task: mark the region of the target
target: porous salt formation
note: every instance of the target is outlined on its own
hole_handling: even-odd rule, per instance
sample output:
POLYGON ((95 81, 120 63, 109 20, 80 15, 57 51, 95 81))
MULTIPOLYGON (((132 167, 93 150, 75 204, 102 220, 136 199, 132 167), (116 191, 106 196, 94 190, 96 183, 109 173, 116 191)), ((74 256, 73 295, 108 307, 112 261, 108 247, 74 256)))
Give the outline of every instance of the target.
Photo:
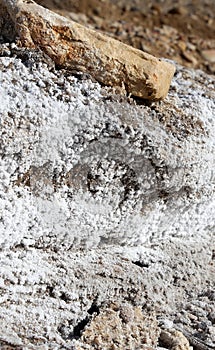
POLYGON ((163 102, 146 106, 138 106, 133 103, 112 101, 111 95, 97 84, 87 80, 81 81, 61 71, 50 71, 37 57, 33 59, 33 53, 27 52, 24 56, 25 63, 14 57, 1 57, 1 147, 2 151, 1 172, 2 203, 6 206, 2 216, 0 244, 1 248, 9 248, 18 244, 22 244, 61 249, 102 246, 108 244, 140 245, 171 237, 202 237, 213 232, 215 207, 214 202, 214 104, 213 93, 214 81, 212 77, 207 76, 207 86, 204 85, 205 74, 179 68, 173 82, 168 98, 163 102))
MULTIPOLYGON (((119 322, 120 308, 135 308, 136 304, 143 308, 143 319, 147 309, 156 311, 156 316, 165 315, 183 325, 180 312, 176 307, 183 300, 181 308, 189 316, 198 303, 207 306, 207 314, 200 312, 199 319, 205 321, 214 308, 214 299, 210 297, 214 287, 213 247, 214 243, 214 137, 214 79, 199 71, 195 72, 178 67, 169 95, 165 101, 148 105, 136 105, 133 100, 121 97, 82 76, 74 77, 64 71, 55 70, 48 59, 40 53, 17 48, 14 44, 8 45, 4 44, 1 48, 0 68, 1 80, 0 92, 1 98, 1 220, 0 224, 1 254, 1 319, 0 336, 2 347, 6 344, 16 345, 21 349, 57 349, 84 346, 88 349, 93 346, 91 333, 95 323, 95 332, 98 336, 98 349, 103 348, 105 330, 97 328, 96 313, 113 315, 113 322, 119 322), (76 343, 85 325, 90 323, 93 316, 95 321, 76 343), (203 302, 196 297, 201 290, 203 302), (119 307, 110 306, 115 301, 119 307)), ((159 341, 159 331, 152 317, 151 326, 156 332, 147 340, 144 336, 148 326, 144 323, 134 344, 153 346, 159 341)), ((119 323, 121 331, 131 333, 129 323, 125 328, 119 323)), ((123 335, 119 332, 119 344, 126 350, 125 343, 120 343, 123 335)), ((212 336, 206 332, 206 340, 210 345, 212 336)), ((108 338, 107 347, 115 340, 108 338)))
POLYGON ((14 43, 8 44, 2 43, 0 47, 0 139, 0 327, 0 348, 5 349, 101 349, 155 349, 157 345, 174 350, 186 350, 190 347, 182 332, 192 345, 213 349, 215 344, 214 333, 215 316, 214 221, 215 211, 214 188, 215 109, 214 78, 200 71, 188 70, 178 66, 169 94, 164 101, 148 104, 118 95, 114 90, 102 87, 80 72, 73 75, 67 71, 56 69, 52 61, 40 51, 17 47, 14 43))

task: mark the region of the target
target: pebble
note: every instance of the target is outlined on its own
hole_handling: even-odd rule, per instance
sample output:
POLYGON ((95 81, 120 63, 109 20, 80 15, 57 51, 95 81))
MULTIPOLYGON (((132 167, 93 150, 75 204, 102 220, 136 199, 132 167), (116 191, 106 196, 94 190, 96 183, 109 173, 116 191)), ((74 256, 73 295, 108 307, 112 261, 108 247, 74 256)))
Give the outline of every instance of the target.
POLYGON ((189 313, 187 314, 190 320, 195 321, 199 318, 197 316, 192 314, 193 313, 189 313))
POLYGON ((167 12, 170 14, 183 15, 187 15, 187 11, 188 12, 186 8, 187 7, 181 6, 176 6, 172 8, 167 12))
POLYGON ((215 49, 210 49, 206 50, 203 50, 201 53, 202 57, 209 62, 214 63, 215 61, 215 49))
POLYGON ((193 54, 186 51, 183 51, 181 55, 183 55, 181 56, 187 60, 187 61, 191 63, 195 66, 199 63, 198 62, 196 58, 192 55, 193 54))
POLYGON ((208 316, 208 318, 211 322, 215 324, 215 312, 210 312, 208 316))
POLYGON ((151 52, 151 48, 142 41, 140 44, 141 48, 144 52, 150 53, 151 52))
POLYGON ((214 338, 215 336, 215 326, 210 326, 209 325, 208 330, 211 335, 213 335, 214 338))
POLYGON ((189 42, 187 44, 187 49, 189 49, 191 51, 196 51, 196 46, 193 44, 189 42))
POLYGON ((180 50, 183 52, 185 51, 187 46, 185 42, 181 40, 179 40, 179 42, 177 44, 180 50))

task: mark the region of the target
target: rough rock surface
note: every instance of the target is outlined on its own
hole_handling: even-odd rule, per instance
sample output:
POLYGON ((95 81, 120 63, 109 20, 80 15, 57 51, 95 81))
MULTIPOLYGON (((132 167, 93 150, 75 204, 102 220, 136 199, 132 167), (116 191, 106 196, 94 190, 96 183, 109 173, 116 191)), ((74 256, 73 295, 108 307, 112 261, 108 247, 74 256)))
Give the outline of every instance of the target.
POLYGON ((187 341, 181 336, 180 331, 196 349, 213 349, 215 345, 215 254, 214 221, 215 211, 214 188, 214 132, 215 125, 214 78, 200 71, 190 70, 178 66, 168 97, 163 101, 146 105, 140 101, 120 96, 111 89, 104 88, 81 73, 74 75, 67 71, 56 69, 52 61, 40 51, 21 49, 14 44, 2 43, 0 47, 0 134, 0 307, 0 348, 5 349, 126 349, 126 344, 134 348, 150 350, 160 346, 172 349, 180 344, 174 335, 183 340, 184 350, 188 347, 187 341), (112 330, 107 335, 106 328, 107 323, 112 330), (168 332, 175 337, 163 338, 168 332))
POLYGON ((102 34, 56 14, 40 6, 33 1, 15 0, 7 1, 1 0, 7 7, 10 14, 14 21, 17 33, 23 46, 34 48, 39 48, 51 57, 55 63, 62 67, 72 70, 78 70, 89 73, 98 81, 105 85, 112 86, 124 87, 126 91, 132 95, 147 99, 154 100, 164 98, 167 94, 169 89, 170 83, 175 71, 174 65, 168 62, 162 61, 150 55, 102 34))
POLYGON ((180 64, 187 67, 200 68, 211 74, 215 72, 215 62, 213 62, 215 43, 215 4, 214 0, 179 0, 175 1, 169 0, 144 0, 144 6, 142 0, 64 0, 62 4, 62 0, 37 0, 36 2, 67 17, 85 25, 89 25, 110 35, 136 48, 141 49, 157 57, 165 57, 171 59, 180 64), (211 54, 204 57, 203 51, 210 50, 211 54))

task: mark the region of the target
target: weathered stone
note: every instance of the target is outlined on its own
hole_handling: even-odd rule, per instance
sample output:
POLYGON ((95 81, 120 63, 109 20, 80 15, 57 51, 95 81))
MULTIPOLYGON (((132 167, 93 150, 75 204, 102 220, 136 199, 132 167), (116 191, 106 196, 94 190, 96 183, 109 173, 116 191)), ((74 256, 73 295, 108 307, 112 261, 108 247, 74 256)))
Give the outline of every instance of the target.
POLYGON ((155 315, 144 314, 140 307, 132 307, 130 304, 126 303, 121 305, 113 304, 103 310, 101 309, 98 315, 95 314, 90 324, 86 326, 81 336, 80 341, 74 343, 78 350, 80 346, 84 349, 88 349, 88 345, 92 350, 96 345, 96 349, 101 350, 107 349, 124 350, 136 349, 149 350, 153 350, 157 345, 160 332, 155 316, 155 315))
POLYGON ((191 348, 189 342, 182 332, 179 331, 174 329, 170 329, 166 330, 163 330, 161 331, 160 340, 168 349, 175 350, 191 350, 191 348))
POLYGON ((106 85, 123 87, 129 94, 151 100, 160 99, 166 96, 168 92, 171 80, 175 71, 175 67, 169 63, 158 59, 148 54, 133 48, 100 33, 78 24, 54 13, 38 5, 34 1, 14 0, 1 0, 7 7, 10 14, 14 21, 17 33, 23 46, 34 48, 40 48, 54 60, 57 65, 73 70, 79 70, 90 73, 97 80, 106 85))
POLYGON ((202 50, 202 52, 201 53, 204 59, 211 63, 214 63, 215 61, 215 49, 209 49, 207 50, 202 50))
POLYGON ((194 57, 193 52, 183 51, 181 54, 183 58, 184 58, 189 62, 193 64, 195 67, 197 64, 198 63, 196 58, 194 57))

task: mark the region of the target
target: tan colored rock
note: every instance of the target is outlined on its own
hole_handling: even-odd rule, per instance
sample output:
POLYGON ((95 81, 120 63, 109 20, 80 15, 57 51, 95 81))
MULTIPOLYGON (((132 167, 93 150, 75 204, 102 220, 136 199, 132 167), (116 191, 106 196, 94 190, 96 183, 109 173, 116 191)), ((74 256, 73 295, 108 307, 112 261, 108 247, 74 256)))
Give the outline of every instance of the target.
POLYGON ((132 349, 153 350, 157 345, 160 332, 155 316, 156 315, 144 314, 140 307, 135 307, 128 304, 123 305, 111 305, 100 312, 99 315, 95 315, 89 325, 86 326, 79 341, 75 344, 78 350, 91 349, 106 350, 110 349, 115 350, 128 350, 132 349))
POLYGON ((177 330, 173 329, 164 329, 166 330, 162 330, 160 336, 160 340, 165 347, 168 347, 168 349, 175 350, 189 350, 191 349, 190 346, 188 339, 183 335, 183 333, 177 330))
POLYGON ((57 65, 72 70, 78 70, 89 73, 98 81, 109 86, 119 86, 124 87, 129 94, 146 99, 154 100, 163 98, 167 95, 171 81, 175 71, 175 67, 169 63, 158 59, 150 55, 93 30, 76 23, 46 9, 38 5, 34 1, 14 0, 0 0, 7 8, 15 24, 16 30, 22 45, 26 47, 39 48, 51 57, 57 65))
POLYGON ((192 53, 188 51, 183 51, 181 55, 183 55, 181 56, 187 60, 185 61, 192 63, 195 67, 198 63, 198 62, 196 58, 194 57, 193 53, 192 53))
POLYGON ((215 61, 215 49, 209 49, 207 50, 203 50, 201 53, 203 58, 209 62, 214 63, 215 61))

